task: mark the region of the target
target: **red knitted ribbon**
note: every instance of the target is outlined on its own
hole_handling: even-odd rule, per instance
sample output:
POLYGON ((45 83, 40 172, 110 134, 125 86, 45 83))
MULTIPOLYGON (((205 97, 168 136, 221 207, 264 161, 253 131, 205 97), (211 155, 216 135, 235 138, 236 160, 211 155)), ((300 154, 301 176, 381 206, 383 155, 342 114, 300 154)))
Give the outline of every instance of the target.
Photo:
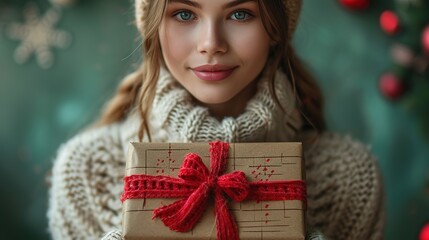
POLYGON ((186 232, 192 229, 201 216, 207 204, 211 192, 213 192, 215 201, 215 210, 218 240, 239 240, 239 235, 236 223, 228 208, 224 193, 237 202, 245 200, 270 201, 281 200, 306 200, 305 182, 300 180, 287 181, 248 182, 243 172, 237 171, 225 174, 229 144, 221 142, 211 142, 210 149, 211 172, 207 169, 200 157, 194 153, 187 154, 179 171, 178 179, 166 176, 134 175, 124 177, 124 192, 121 201, 128 199, 155 198, 184 198, 169 205, 155 209, 153 218, 159 217, 163 222, 167 226, 172 230, 180 232, 186 232))

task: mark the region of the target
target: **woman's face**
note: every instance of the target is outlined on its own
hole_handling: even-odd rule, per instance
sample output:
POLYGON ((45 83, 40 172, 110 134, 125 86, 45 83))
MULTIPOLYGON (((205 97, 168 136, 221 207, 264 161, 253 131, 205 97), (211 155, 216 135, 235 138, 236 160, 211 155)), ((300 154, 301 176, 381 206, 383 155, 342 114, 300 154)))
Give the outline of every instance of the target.
POLYGON ((197 100, 206 105, 233 104, 239 104, 248 100, 254 92, 256 87, 255 80, 264 67, 269 53, 270 39, 262 23, 257 1, 227 0, 169 0, 159 31, 160 42, 164 60, 170 72, 197 100))

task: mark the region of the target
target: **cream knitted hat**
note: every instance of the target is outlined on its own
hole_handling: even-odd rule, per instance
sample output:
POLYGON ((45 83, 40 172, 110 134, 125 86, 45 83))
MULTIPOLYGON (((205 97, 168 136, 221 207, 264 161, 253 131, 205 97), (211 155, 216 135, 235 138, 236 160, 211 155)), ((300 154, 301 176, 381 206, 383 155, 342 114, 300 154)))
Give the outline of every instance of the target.
MULTIPOLYGON (((289 16, 289 36, 292 36, 297 24, 298 18, 299 16, 302 3, 303 0, 283 0, 287 10, 287 16, 289 16)), ((135 2, 135 6, 136 22, 138 29, 139 29, 141 33, 144 26, 144 23, 145 17, 148 11, 148 5, 151 0, 136 0, 135 2)))

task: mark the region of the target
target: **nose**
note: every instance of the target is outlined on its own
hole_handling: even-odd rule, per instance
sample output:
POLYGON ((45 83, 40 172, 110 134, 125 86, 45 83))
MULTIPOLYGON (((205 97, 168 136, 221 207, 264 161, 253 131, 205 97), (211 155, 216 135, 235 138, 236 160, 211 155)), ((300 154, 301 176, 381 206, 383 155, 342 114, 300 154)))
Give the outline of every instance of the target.
POLYGON ((210 21, 205 24, 201 24, 201 33, 200 31, 197 47, 198 52, 209 55, 222 54, 227 52, 228 46, 226 38, 225 33, 222 27, 222 23, 218 23, 214 21, 210 21))

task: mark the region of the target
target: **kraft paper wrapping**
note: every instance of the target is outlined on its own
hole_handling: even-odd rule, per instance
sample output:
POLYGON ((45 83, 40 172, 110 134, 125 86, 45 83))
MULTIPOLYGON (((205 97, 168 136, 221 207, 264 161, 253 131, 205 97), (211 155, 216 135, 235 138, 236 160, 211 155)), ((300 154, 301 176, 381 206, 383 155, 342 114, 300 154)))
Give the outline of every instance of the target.
MULTIPOLYGON (((231 200, 227 202, 231 212, 235 218, 238 226, 240 239, 269 240, 279 239, 298 240, 305 240, 305 207, 303 202, 297 200, 265 201, 258 202, 254 201, 245 201, 238 203, 231 200)), ((249 181, 296 180, 304 179, 302 149, 301 143, 230 143, 228 162, 226 173, 238 170, 243 171, 249 181)), ((129 199, 123 202, 123 234, 125 239, 216 239, 216 230, 214 210, 214 204, 210 200, 206 210, 200 220, 191 231, 184 233, 175 232, 166 227, 161 220, 157 219, 152 220, 153 209, 172 203, 178 199, 155 198, 151 199, 129 199)), ((128 152, 125 175, 141 174, 154 175, 165 175, 176 177, 186 154, 193 152, 199 154, 205 165, 210 169, 209 143, 131 143, 128 152)))

